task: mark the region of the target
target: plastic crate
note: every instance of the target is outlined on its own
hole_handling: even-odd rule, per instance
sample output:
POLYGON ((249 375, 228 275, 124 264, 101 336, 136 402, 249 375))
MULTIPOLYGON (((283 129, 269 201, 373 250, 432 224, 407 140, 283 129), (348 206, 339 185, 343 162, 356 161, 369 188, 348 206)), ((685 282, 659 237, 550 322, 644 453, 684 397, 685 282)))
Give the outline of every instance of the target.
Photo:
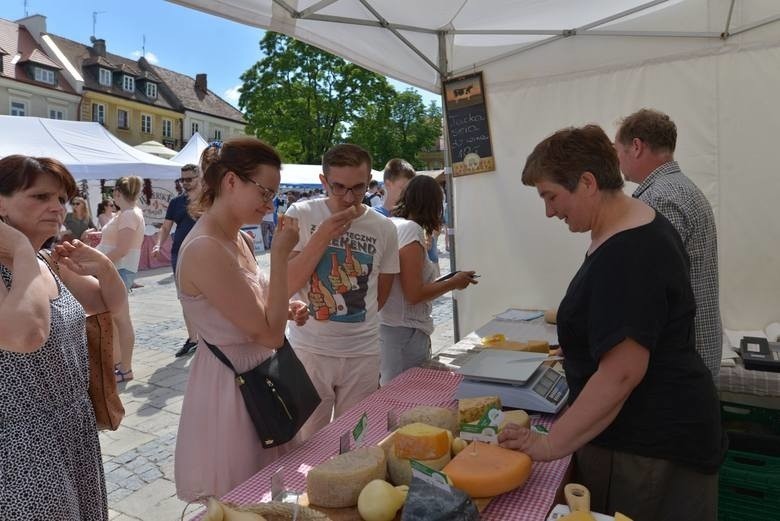
POLYGON ((771 409, 745 404, 721 401, 721 415, 723 424, 727 430, 760 434, 775 434, 780 435, 780 409, 771 409))
POLYGON ((775 519, 780 509, 780 457, 737 450, 729 450, 720 471, 719 480, 719 521, 764 521, 768 519, 775 519))

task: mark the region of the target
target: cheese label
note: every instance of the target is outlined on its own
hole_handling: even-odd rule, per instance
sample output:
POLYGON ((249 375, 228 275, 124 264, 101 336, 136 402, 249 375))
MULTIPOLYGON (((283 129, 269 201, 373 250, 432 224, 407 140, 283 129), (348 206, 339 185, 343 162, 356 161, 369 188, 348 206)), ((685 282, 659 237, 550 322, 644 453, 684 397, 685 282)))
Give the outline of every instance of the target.
POLYGON ((465 423, 461 424, 460 431, 460 438, 471 441, 480 441, 493 444, 498 444, 498 433, 499 427, 504 419, 504 415, 502 411, 496 408, 489 408, 477 422, 465 423))
POLYGON ((367 428, 367 424, 368 420, 367 413, 364 412, 352 431, 352 437, 355 442, 355 446, 358 447, 362 445, 363 440, 365 432, 367 428))
POLYGON ((412 471, 412 476, 420 479, 440 489, 449 493, 452 493, 447 476, 443 473, 435 470, 423 464, 416 460, 410 460, 409 459, 412 471))

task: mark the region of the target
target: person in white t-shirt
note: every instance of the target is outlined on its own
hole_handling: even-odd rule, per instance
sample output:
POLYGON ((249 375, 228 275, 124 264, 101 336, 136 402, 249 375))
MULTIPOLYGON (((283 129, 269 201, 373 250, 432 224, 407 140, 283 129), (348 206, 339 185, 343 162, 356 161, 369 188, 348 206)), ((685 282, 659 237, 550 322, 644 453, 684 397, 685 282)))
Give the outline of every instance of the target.
POLYGON ((431 343, 430 336, 434 330, 431 301, 452 290, 463 289, 476 282, 473 271, 459 271, 445 280, 436 281, 438 268, 429 258, 426 251, 427 236, 440 229, 443 224, 443 191, 437 182, 431 177, 420 175, 412 178, 406 185, 392 213, 391 222, 397 227, 400 264, 400 273, 395 276, 390 295, 380 314, 381 377, 380 382, 382 386, 407 369, 421 365, 431 357, 431 343))
POLYGON ((361 203, 370 179, 372 159, 366 150, 354 144, 340 144, 325 152, 320 179, 328 196, 293 204, 285 215, 299 220, 300 240, 291 253, 288 274, 290 292, 309 304, 310 320, 303 326, 289 329, 289 340, 310 376, 323 401, 300 431, 304 440, 377 389, 379 380, 379 328, 378 311, 387 299, 394 276, 399 270, 397 234, 395 227, 390 221, 361 203))

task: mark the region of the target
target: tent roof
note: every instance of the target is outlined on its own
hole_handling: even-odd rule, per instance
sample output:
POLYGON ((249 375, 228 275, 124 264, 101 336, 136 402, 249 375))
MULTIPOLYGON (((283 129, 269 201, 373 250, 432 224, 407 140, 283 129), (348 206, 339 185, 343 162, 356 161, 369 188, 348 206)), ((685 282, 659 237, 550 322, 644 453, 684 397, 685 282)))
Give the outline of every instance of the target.
POLYGON ((199 165, 201 154, 208 146, 208 142, 202 138, 200 134, 196 131, 191 137, 183 148, 174 156, 169 159, 174 162, 178 163, 182 165, 189 164, 199 165))
MULTIPOLYGON (((281 173, 281 184, 292 186, 321 186, 319 176, 322 172, 322 165, 285 164, 283 163, 281 173)), ((383 171, 372 170, 372 178, 382 183, 383 179, 383 171)))
POLYGON ((147 141, 133 147, 136 149, 149 154, 169 159, 177 155, 177 152, 156 141, 147 141))
POLYGON ((58 120, 30 117, 0 116, 0 157, 16 154, 22 154, 30 156, 55 158, 65 164, 76 179, 113 179, 127 175, 137 175, 145 178, 160 179, 177 179, 180 173, 180 165, 159 157, 138 150, 120 140, 98 123, 58 120))
POLYGON ((458 0, 297 0, 168 0, 173 2, 240 22, 286 34, 326 50, 377 72, 435 92, 440 92, 440 80, 482 69, 490 63, 501 62, 502 66, 492 81, 512 81, 591 70, 700 50, 716 50, 731 40, 731 36, 742 34, 780 20, 780 3, 772 0, 739 1, 713 0, 569 0, 458 0))

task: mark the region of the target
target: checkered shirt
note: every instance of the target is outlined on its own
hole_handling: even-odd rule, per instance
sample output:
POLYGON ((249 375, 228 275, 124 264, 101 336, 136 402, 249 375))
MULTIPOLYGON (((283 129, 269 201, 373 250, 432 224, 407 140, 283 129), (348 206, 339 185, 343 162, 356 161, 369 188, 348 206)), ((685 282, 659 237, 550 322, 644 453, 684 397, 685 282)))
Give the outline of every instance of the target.
POLYGON ((658 167, 634 191, 633 196, 647 203, 667 218, 680 235, 690 260, 690 276, 697 309, 695 320, 696 348, 715 379, 719 374, 722 352, 722 329, 719 306, 717 235, 712 208, 705 196, 697 186, 682 173, 676 161, 670 161, 658 167))

